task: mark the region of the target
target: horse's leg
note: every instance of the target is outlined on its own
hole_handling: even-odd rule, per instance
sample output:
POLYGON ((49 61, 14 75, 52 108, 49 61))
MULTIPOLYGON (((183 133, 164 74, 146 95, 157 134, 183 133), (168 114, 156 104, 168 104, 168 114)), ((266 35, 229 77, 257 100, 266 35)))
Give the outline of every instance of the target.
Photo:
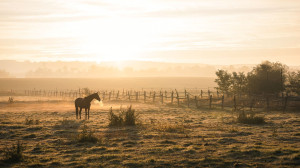
POLYGON ((90 107, 88 107, 88 120, 89 118, 90 107))
POLYGON ((80 114, 80 118, 81 120, 81 115, 82 107, 80 107, 79 116, 80 114))
POLYGON ((78 119, 78 107, 76 105, 75 109, 76 107, 76 119, 78 119))
POLYGON ((87 108, 85 108, 85 119, 87 119, 87 108))

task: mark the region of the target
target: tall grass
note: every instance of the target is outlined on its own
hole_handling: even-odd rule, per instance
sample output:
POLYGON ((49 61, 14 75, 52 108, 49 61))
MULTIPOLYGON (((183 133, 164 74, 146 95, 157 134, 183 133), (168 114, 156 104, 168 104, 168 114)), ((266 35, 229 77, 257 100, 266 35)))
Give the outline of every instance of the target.
POLYGON ((237 118, 237 122, 247 124, 264 124, 265 122, 265 118, 261 116, 262 117, 256 116, 252 113, 250 114, 245 114, 245 112, 239 112, 237 118))
POLYGON ((138 118, 138 113, 137 115, 134 109, 132 109, 132 106, 130 106, 126 109, 123 109, 121 108, 118 115, 113 113, 112 107, 111 109, 110 107, 109 118, 109 126, 114 126, 118 127, 125 126, 135 126, 138 118))
POLYGON ((17 145, 12 145, 12 147, 10 148, 6 148, 4 151, 4 161, 10 163, 16 163, 21 161, 25 159, 24 158, 23 152, 25 148, 20 142, 19 140, 17 143, 17 145))
POLYGON ((77 138, 78 142, 84 143, 85 142, 96 143, 98 142, 98 138, 94 135, 94 131, 90 130, 88 130, 88 128, 85 124, 82 129, 82 132, 80 132, 77 138))

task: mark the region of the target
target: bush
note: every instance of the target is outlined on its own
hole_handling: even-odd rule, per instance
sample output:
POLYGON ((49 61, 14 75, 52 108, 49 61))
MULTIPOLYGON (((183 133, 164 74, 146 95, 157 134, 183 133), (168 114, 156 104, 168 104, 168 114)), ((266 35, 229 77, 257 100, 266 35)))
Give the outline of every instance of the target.
POLYGON ((89 142, 94 143, 98 142, 98 138, 95 136, 93 131, 87 129, 89 128, 85 125, 84 126, 81 133, 79 134, 77 140, 78 138, 78 142, 89 142))
POLYGON ((109 116, 109 122, 110 120, 109 126, 118 126, 116 127, 125 126, 135 126, 137 121, 138 115, 136 114, 134 109, 132 109, 132 106, 130 106, 126 109, 120 109, 119 115, 114 114, 112 108, 110 109, 109 116))
POLYGON ((245 114, 245 112, 241 112, 238 114, 237 121, 237 122, 247 124, 264 124, 265 122, 265 121, 264 117, 260 117, 256 116, 252 113, 253 114, 245 114))
POLYGON ((16 163, 21 161, 25 159, 24 158, 23 152, 25 148, 22 144, 18 141, 17 145, 14 145, 10 148, 8 148, 4 150, 4 154, 5 160, 3 161, 10 163, 16 163))

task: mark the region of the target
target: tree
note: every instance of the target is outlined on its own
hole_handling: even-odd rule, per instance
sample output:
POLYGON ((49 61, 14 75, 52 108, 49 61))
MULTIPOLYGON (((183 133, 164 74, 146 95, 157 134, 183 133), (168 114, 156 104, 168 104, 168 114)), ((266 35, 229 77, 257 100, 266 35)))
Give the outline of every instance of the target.
POLYGON ((242 72, 234 72, 232 73, 231 82, 231 90, 233 94, 240 95, 243 93, 246 93, 247 89, 247 76, 242 72))
POLYGON ((284 65, 280 63, 272 63, 268 61, 266 61, 262 63, 253 68, 253 69, 250 73, 249 71, 247 79, 248 81, 248 88, 251 93, 258 94, 264 94, 262 93, 271 94, 277 94, 283 91, 284 91, 285 87, 286 78, 287 66, 284 65))
POLYGON ((296 94, 300 95, 300 71, 296 71, 298 72, 292 72, 288 74, 288 87, 287 85, 288 92, 296 93, 296 94))
POLYGON ((215 81, 218 85, 219 86, 215 88, 219 89, 222 93, 224 93, 228 94, 229 92, 229 91, 231 84, 232 80, 231 82, 231 77, 232 75, 226 71, 222 70, 218 70, 216 73, 217 77, 217 79, 215 79, 215 81))

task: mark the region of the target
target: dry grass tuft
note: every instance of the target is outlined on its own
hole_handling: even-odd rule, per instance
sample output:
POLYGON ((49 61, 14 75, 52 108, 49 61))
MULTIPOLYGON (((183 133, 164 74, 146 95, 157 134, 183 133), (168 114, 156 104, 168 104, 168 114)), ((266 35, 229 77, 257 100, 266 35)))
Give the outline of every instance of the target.
POLYGON ((184 133, 185 131, 185 126, 182 124, 170 124, 164 123, 166 124, 160 124, 155 128, 159 131, 173 133, 184 133))
POLYGON ((94 131, 90 130, 87 129, 89 128, 85 125, 84 124, 82 131, 82 133, 81 131, 77 138, 78 142, 83 143, 88 142, 93 143, 97 143, 99 139, 94 135, 94 131))
POLYGON ((24 157, 23 152, 25 148, 20 142, 19 140, 17 143, 17 145, 13 145, 11 148, 6 148, 4 151, 4 161, 8 163, 16 163, 24 160, 24 157))
POLYGON ((265 122, 265 118, 263 117, 256 116, 253 114, 245 114, 244 112, 240 112, 237 117, 237 122, 247 124, 264 124, 265 122))
POLYGON ((112 108, 110 108, 109 117, 109 126, 114 126, 118 127, 125 126, 135 126, 138 118, 138 114, 136 114, 134 109, 132 109, 132 106, 130 106, 126 109, 123 109, 121 108, 118 115, 114 114, 112 108))
POLYGON ((40 124, 40 122, 37 118, 36 120, 27 118, 25 120, 25 124, 28 125, 36 125, 40 124))

